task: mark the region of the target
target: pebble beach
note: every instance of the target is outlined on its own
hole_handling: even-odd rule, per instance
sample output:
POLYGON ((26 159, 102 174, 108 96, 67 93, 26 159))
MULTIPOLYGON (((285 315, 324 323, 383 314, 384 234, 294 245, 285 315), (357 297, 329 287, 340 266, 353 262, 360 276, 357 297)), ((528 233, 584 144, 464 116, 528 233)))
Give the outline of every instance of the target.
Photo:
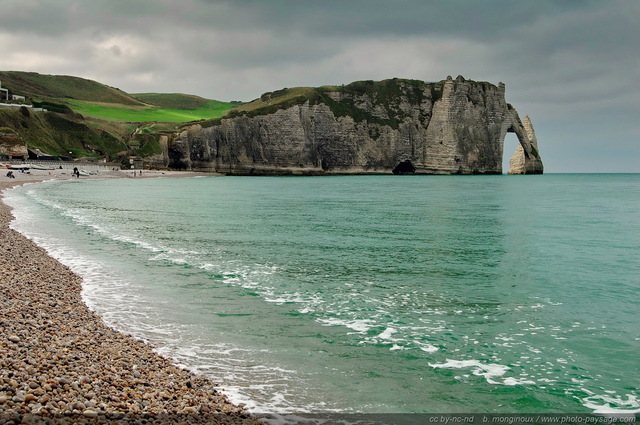
MULTIPOLYGON (((12 218, 11 209, 0 202, 0 327, 0 424, 41 423, 146 423, 216 423, 257 424, 259 420, 228 401, 216 384, 174 365, 172 361, 154 352, 152 346, 107 327, 99 316, 90 311, 81 299, 82 279, 50 256, 41 248, 9 227, 12 218)), ((35 171, 31 174, 16 173, 14 180, 1 175, 0 193, 11 186, 51 179, 72 179, 71 173, 60 170, 35 171)), ((144 171, 142 177, 189 177, 197 174, 186 172, 144 171)), ((109 171, 85 178, 134 178, 131 171, 109 171)))

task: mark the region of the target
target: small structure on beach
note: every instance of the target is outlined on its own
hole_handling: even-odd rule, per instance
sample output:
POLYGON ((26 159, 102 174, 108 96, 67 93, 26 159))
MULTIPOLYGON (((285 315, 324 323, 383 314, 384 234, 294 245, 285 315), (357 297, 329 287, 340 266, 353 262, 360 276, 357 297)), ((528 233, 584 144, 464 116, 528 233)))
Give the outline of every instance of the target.
POLYGON ((130 169, 139 170, 140 170, 144 169, 144 162, 141 156, 130 156, 129 159, 130 169))
POLYGON ((28 151, 28 156, 30 160, 40 160, 55 161, 60 160, 60 156, 55 156, 44 153, 39 149, 35 148, 31 149, 27 149, 28 151))

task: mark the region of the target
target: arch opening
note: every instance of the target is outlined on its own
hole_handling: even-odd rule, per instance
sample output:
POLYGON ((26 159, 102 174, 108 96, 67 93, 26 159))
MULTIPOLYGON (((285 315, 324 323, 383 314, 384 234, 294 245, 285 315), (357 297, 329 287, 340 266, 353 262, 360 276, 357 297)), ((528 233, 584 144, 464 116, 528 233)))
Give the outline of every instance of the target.
POLYGON ((520 144, 520 142, 515 132, 507 132, 504 139, 503 149, 502 168, 502 174, 507 174, 510 166, 509 162, 515 152, 517 148, 520 144))

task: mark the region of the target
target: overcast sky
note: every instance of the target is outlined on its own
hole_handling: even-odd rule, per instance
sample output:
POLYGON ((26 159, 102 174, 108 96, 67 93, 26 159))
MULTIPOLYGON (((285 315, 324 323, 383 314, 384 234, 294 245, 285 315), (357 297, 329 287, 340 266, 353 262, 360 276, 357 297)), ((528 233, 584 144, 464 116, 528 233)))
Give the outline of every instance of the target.
MULTIPOLYGON (((285 0, 0 0, 0 69, 81 76, 130 92, 182 92, 220 100, 252 100, 265 92, 287 87, 341 84, 368 79, 378 80, 395 77, 434 81, 463 74, 466 79, 506 83, 506 97, 522 117, 529 115, 535 128, 546 172, 640 172, 640 0, 627 0, 285 0)), ((516 145, 515 135, 507 135, 505 156, 510 156, 516 145)))

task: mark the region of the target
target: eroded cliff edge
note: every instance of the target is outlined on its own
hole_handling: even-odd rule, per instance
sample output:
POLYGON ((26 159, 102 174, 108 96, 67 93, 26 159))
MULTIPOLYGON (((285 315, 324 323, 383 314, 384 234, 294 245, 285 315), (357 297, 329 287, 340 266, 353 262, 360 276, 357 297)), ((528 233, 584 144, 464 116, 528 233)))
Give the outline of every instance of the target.
POLYGON ((466 80, 460 76, 433 83, 411 80, 393 79, 379 82, 365 81, 342 86, 287 89, 265 94, 260 98, 236 110, 226 118, 189 126, 178 134, 162 136, 161 144, 165 153, 154 158, 156 165, 239 175, 330 174, 354 174, 404 172, 420 174, 501 174, 504 139, 507 132, 515 132, 520 143, 511 161, 510 174, 541 174, 543 169, 533 128, 528 117, 522 122, 517 112, 505 99, 505 86, 466 80))

